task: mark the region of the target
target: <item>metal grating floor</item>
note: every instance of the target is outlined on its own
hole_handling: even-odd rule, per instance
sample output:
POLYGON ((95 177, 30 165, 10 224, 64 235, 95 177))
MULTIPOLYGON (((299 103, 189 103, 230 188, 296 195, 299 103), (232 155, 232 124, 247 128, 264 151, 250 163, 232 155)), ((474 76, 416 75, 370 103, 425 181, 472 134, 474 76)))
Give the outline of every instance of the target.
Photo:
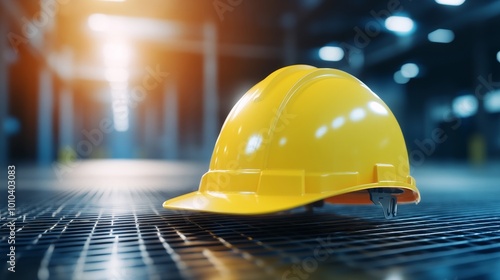
MULTIPOLYGON (((113 174, 108 176, 96 175, 89 182, 86 175, 58 180, 31 175, 17 183, 16 273, 8 272, 4 254, 7 250, 6 209, 3 201, 1 210, 2 228, 1 237, 2 279, 245 279, 500 279, 500 182, 495 177, 473 191, 453 191, 421 186, 424 201, 418 205, 401 205, 397 219, 385 220, 380 209, 375 206, 349 206, 329 205, 310 214, 298 209, 289 213, 261 216, 233 216, 169 211, 162 208, 161 204, 165 199, 195 188, 201 168, 170 163, 168 167, 175 170, 159 176, 148 174, 132 174, 118 180, 113 174), (175 168, 193 172, 180 173, 175 168)), ((128 162, 124 164, 135 170, 149 168, 157 163, 128 162)), ((165 167, 164 163, 158 163, 158 171, 165 167)), ((97 163, 86 163, 90 169, 97 163)), ((17 176, 23 177, 22 170, 17 176)))

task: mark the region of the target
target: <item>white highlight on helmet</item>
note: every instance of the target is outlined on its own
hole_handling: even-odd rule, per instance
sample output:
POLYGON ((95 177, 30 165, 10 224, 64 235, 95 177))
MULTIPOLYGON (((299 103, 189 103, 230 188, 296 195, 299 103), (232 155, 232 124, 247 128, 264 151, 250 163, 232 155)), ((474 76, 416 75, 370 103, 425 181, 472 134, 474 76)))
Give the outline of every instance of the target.
POLYGON ((379 103, 374 101, 370 101, 368 104, 368 106, 374 113, 382 115, 387 115, 388 113, 387 109, 382 105, 379 103))
POLYGON ((332 121, 331 125, 333 129, 337 129, 341 127, 345 122, 345 118, 342 116, 336 118, 332 121))
MULTIPOLYGON (((224 199, 228 199, 226 194, 219 191, 210 191, 208 192, 210 196, 216 197, 224 199)), ((202 206, 205 201, 204 199, 200 199, 200 200, 202 204, 202 206)), ((206 201, 208 204, 208 199, 206 201)))
POLYGON ((362 120, 366 115, 366 113, 364 109, 360 108, 356 108, 350 113, 350 117, 351 121, 356 122, 362 120))
POLYGON ((282 146, 284 146, 287 142, 287 141, 286 137, 282 137, 279 141, 279 145, 282 146))
POLYGON ((459 117, 464 118, 472 116, 477 113, 478 107, 478 102, 476 97, 472 95, 464 95, 455 98, 452 103, 452 108, 454 113, 459 117))
POLYGON ((317 129, 315 134, 316 138, 320 138, 326 134, 327 130, 327 127, 328 126, 324 125, 322 126, 317 129))
POLYGON ((251 154, 255 152, 255 151, 259 149, 262 143, 262 136, 259 134, 253 134, 249 139, 246 146, 245 151, 246 154, 251 154))
POLYGON ((256 89, 252 95, 250 95, 247 93, 242 96, 238 101, 230 112, 228 116, 228 119, 231 120, 238 116, 242 109, 246 106, 248 102, 251 102, 250 97, 257 91, 256 89))

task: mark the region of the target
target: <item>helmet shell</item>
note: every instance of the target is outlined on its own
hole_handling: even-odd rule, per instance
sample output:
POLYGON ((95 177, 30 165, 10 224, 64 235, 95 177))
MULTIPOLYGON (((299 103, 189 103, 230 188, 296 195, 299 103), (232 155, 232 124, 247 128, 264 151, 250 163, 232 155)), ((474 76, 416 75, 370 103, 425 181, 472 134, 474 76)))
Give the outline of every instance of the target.
POLYGON ((351 75, 337 69, 320 69, 305 65, 294 65, 277 70, 249 90, 237 103, 229 114, 221 130, 212 155, 209 171, 203 175, 198 191, 166 201, 163 206, 168 208, 239 214, 259 214, 284 210, 322 200, 333 203, 349 203, 362 204, 371 203, 368 190, 375 188, 398 189, 397 196, 400 203, 420 202, 420 195, 414 180, 409 173, 408 155, 403 136, 396 118, 384 102, 363 83, 351 75))

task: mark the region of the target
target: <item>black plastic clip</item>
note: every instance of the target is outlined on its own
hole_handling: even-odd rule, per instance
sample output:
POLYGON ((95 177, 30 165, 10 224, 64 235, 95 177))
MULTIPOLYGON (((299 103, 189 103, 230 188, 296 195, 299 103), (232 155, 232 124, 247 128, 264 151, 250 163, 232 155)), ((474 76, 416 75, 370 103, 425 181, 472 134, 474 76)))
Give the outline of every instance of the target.
POLYGON ((397 214, 397 197, 393 195, 391 189, 376 188, 376 189, 369 189, 370 197, 371 201, 376 205, 382 206, 385 218, 388 219, 395 217, 397 214))

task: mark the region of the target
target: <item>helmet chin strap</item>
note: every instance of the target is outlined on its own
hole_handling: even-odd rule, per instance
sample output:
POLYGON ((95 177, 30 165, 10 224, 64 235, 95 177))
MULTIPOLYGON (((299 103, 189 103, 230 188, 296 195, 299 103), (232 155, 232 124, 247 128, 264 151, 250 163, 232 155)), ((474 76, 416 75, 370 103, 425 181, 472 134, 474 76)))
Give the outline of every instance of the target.
POLYGON ((394 218, 397 214, 397 197, 393 195, 391 189, 375 188, 377 189, 369 189, 370 198, 372 202, 376 205, 382 206, 384 215, 386 219, 394 218))

